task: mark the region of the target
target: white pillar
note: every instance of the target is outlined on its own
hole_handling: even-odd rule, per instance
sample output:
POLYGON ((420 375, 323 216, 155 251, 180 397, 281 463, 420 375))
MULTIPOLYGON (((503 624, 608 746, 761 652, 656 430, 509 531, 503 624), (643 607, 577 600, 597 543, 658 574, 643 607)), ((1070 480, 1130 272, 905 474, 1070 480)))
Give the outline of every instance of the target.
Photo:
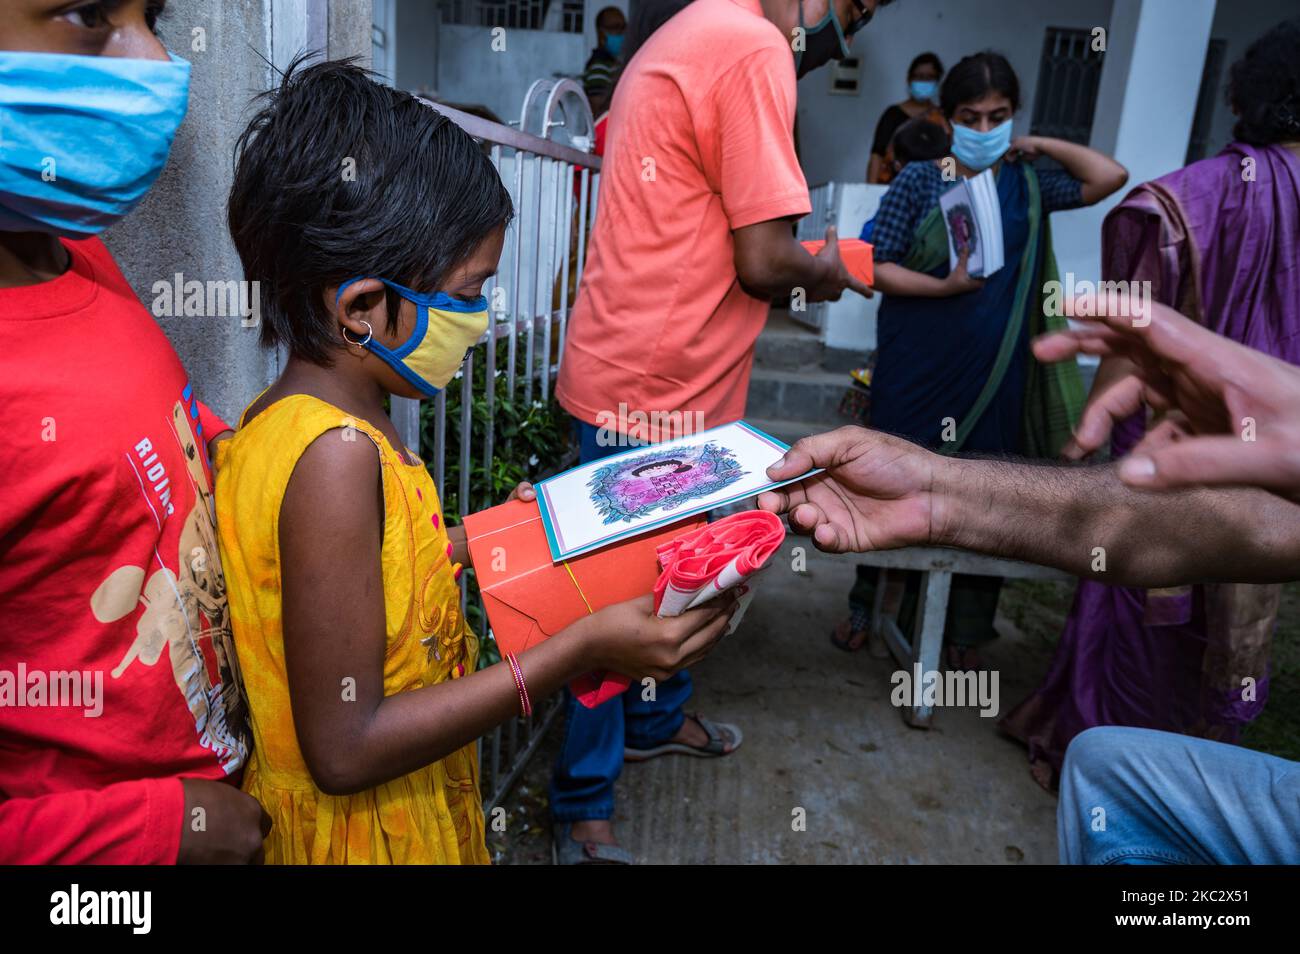
POLYGON ((1217 0, 1114 0, 1106 41, 1090 146, 1112 156, 1129 170, 1129 184, 1115 195, 1092 208, 1053 215, 1054 238, 1061 272, 1073 271, 1077 279, 1099 279, 1101 225, 1106 213, 1134 186, 1183 167, 1217 0))

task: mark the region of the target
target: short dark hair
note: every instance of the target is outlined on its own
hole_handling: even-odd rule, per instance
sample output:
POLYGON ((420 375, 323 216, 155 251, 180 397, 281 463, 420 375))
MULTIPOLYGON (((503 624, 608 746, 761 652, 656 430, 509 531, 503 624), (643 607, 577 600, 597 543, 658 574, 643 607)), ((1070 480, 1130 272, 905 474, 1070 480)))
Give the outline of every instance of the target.
POLYGON ((938 124, 921 116, 910 119, 898 127, 892 139, 893 153, 896 160, 901 164, 916 161, 928 161, 942 158, 947 155, 951 147, 949 132, 938 124))
POLYGON ((607 22, 607 17, 611 15, 617 15, 625 19, 622 9, 616 6, 607 6, 599 11, 595 19, 595 24, 598 29, 605 29, 601 22, 607 22))
POLYGON ((1279 23, 1251 44, 1244 55, 1231 66, 1228 88, 1228 100, 1238 117, 1233 133, 1235 139, 1256 146, 1300 140, 1300 17, 1279 23))
POLYGON ((928 51, 920 54, 915 57, 909 66, 907 75, 910 78, 920 66, 929 65, 933 67, 942 78, 945 71, 942 62, 937 54, 928 51))
POLYGON ((1002 93, 1010 101, 1013 112, 1020 108, 1020 87, 1015 71, 1004 56, 994 51, 983 51, 962 58, 951 70, 944 79, 940 90, 940 107, 945 117, 951 118, 962 104, 977 100, 990 92, 1002 93))
MULTIPOLYGON (((259 95, 260 107, 236 143, 234 176, 227 210, 231 235, 249 281, 259 281, 263 345, 283 345, 296 357, 326 366, 340 338, 322 299, 324 289, 358 276, 383 277, 421 291, 432 291, 496 229, 511 220, 512 201, 490 160, 470 136, 445 116, 408 94, 378 83, 368 71, 347 60, 306 64, 300 56, 285 69, 279 86, 259 95)), ((400 299, 388 291, 389 329, 395 327, 400 299)))

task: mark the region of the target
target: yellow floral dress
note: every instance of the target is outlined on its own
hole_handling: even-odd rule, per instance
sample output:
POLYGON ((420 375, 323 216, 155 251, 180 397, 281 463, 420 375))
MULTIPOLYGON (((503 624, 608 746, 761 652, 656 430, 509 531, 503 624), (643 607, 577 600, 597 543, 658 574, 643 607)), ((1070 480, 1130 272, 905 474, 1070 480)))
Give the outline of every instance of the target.
POLYGON ((299 748, 290 706, 281 623, 281 580, 278 525, 281 503, 291 474, 306 448, 325 432, 338 428, 342 439, 372 440, 379 453, 385 513, 381 556, 387 630, 383 688, 387 696, 457 678, 474 670, 478 646, 461 613, 456 565, 434 484, 422 462, 409 463, 376 428, 321 400, 297 394, 271 404, 218 448, 216 498, 220 551, 227 577, 235 646, 249 702, 254 745, 242 786, 261 803, 275 824, 266 842, 266 862, 290 864, 375 863, 488 863, 475 744, 469 744, 440 761, 367 791, 334 797, 316 788, 299 748))

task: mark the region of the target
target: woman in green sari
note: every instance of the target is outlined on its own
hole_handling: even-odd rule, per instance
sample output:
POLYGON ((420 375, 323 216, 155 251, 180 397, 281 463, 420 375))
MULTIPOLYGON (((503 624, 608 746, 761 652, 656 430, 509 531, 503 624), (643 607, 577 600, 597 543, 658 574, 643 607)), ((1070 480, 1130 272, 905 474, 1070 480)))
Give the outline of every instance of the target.
MULTIPOLYGON (((906 165, 883 198, 874 224, 875 287, 885 295, 878 316, 878 348, 872 387, 871 426, 950 453, 1000 453, 1054 457, 1068 438, 1084 398, 1075 365, 1039 365, 1028 350, 1032 336, 1065 325, 1044 306, 1056 270, 1048 222, 1049 213, 1093 204, 1124 186, 1127 171, 1112 159, 1082 145, 1038 136, 1011 137, 1012 118, 1021 103, 1017 77, 1004 56, 984 51, 961 60, 944 78, 939 105, 953 128, 952 154, 942 160, 906 165), (968 275, 965 257, 950 271, 947 234, 938 198, 960 178, 976 176, 992 168, 1001 212, 1005 266, 981 280, 968 275), (1038 172, 1029 162, 1041 155, 1056 161, 1061 168, 1038 172)), ((950 666, 968 668, 979 665, 972 648, 996 636, 992 626, 1001 581, 994 577, 954 576, 946 625, 950 666)), ((861 566, 849 603, 853 614, 832 637, 841 648, 857 649, 865 640, 878 572, 861 566)), ((900 622, 906 633, 919 582, 918 575, 909 573, 900 622)))

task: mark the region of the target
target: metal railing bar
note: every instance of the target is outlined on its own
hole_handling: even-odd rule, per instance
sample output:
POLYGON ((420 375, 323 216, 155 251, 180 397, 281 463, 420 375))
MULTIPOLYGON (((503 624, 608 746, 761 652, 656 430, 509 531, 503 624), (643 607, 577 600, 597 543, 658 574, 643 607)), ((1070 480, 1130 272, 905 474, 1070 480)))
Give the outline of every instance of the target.
POLYGON ((585 264, 587 229, 587 220, 589 204, 589 193, 591 185, 591 174, 589 169, 584 168, 580 175, 579 230, 577 253, 577 280, 580 281, 584 270, 585 264))
POLYGON ((445 499, 446 494, 445 481, 446 415, 446 396, 445 390, 439 392, 435 399, 434 468, 434 480, 440 499, 445 499))
MULTIPOLYGON (((496 346, 498 331, 497 310, 493 307, 498 300, 499 277, 494 275, 491 282, 491 291, 488 298, 490 305, 485 364, 485 400, 489 425, 486 429, 483 452, 484 472, 490 475, 493 469, 495 427, 491 425, 495 418, 496 392, 496 346)), ((501 151, 500 145, 493 144, 490 152, 491 162, 500 175, 501 151)), ((493 502, 491 498, 490 480, 485 489, 483 507, 490 506, 493 502)))
POLYGON ((544 372, 541 377, 541 399, 544 404, 548 400, 550 393, 550 382, 552 327, 554 316, 554 297, 556 270, 557 233, 560 231, 558 190, 564 186, 563 167, 561 163, 553 161, 551 165, 554 174, 550 190, 548 242, 546 277, 543 292, 546 319, 542 331, 542 366, 544 372))
POLYGON ((490 144, 497 144, 558 160, 566 161, 590 169, 599 169, 600 157, 550 140, 541 138, 469 113, 418 96, 419 101, 445 115, 473 137, 490 144))
MULTIPOLYGON (((460 477, 458 491, 458 507, 460 516, 474 511, 469 499, 469 491, 472 466, 471 461, 473 413, 473 382, 474 350, 467 355, 462 368, 460 455, 460 477)), ((465 607, 466 576, 462 575, 461 585, 462 595, 462 611, 465 607)))
POLYGON ((571 255, 573 200, 573 165, 566 163, 563 167, 563 193, 565 197, 562 236, 561 253, 563 257, 560 309, 560 319, 558 353, 562 357, 567 333, 567 318, 569 307, 569 286, 571 255))
POLYGON ((541 155, 533 156, 534 189, 535 197, 535 227, 531 261, 532 263, 531 286, 529 293, 530 306, 527 313, 526 340, 526 354, 525 361, 527 372, 525 383, 525 404, 531 404, 533 395, 533 384, 536 373, 535 334, 535 319, 539 313, 538 303, 539 287, 542 283, 541 256, 543 225, 542 214, 543 208, 542 201, 543 185, 546 168, 546 160, 541 155))
POLYGON ((485 799, 484 812, 490 814, 504 794, 509 791, 530 760, 561 708, 558 697, 550 704, 539 720, 541 724, 529 733, 530 737, 523 750, 513 759, 511 769, 495 786, 490 799, 485 799))
POLYGON ((513 400, 514 396, 517 362, 517 333, 521 286, 521 264, 523 244, 523 167, 522 156, 517 149, 512 158, 515 177, 515 200, 517 205, 514 223, 513 262, 513 286, 511 290, 512 306, 510 317, 510 336, 508 342, 508 392, 513 400))

